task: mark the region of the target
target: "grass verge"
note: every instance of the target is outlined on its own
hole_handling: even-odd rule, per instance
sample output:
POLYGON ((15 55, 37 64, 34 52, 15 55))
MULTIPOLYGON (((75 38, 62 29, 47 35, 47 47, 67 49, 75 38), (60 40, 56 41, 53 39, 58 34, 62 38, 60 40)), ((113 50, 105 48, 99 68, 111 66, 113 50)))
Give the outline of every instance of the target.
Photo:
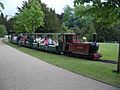
POLYGON ((100 43, 100 45, 99 43, 100 47, 99 51, 102 55, 101 59, 106 60, 111 60, 118 61, 118 55, 119 45, 116 43, 100 43))
POLYGON ((57 55, 49 53, 39 51, 35 50, 22 47, 17 47, 19 46, 6 42, 4 42, 8 45, 12 46, 12 47, 16 48, 16 49, 28 54, 37 58, 44 61, 57 66, 63 68, 81 75, 86 76, 99 81, 115 86, 120 87, 120 74, 113 73, 112 70, 116 70, 116 66, 118 65, 114 64, 109 64, 100 62, 90 61, 89 61, 82 59, 75 58, 69 57, 62 55, 57 55))

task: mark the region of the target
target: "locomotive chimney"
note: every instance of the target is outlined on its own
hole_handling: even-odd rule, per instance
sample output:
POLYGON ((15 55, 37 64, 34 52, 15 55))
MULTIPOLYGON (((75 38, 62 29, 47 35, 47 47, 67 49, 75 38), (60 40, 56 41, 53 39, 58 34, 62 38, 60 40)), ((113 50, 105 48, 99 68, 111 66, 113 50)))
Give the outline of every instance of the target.
POLYGON ((97 33, 93 33, 93 42, 96 42, 97 33))

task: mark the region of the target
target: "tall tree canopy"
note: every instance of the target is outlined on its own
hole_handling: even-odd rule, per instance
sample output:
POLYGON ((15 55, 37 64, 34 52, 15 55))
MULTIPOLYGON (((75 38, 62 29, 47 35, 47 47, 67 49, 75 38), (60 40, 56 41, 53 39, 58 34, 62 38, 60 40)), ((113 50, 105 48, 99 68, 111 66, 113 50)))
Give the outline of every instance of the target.
POLYGON ((0 11, 1 13, 1 8, 4 9, 4 7, 3 3, 0 2, 0 11))
POLYGON ((14 29, 13 27, 15 19, 14 17, 8 18, 8 15, 3 15, 5 14, 1 13, 0 18, 0 24, 5 26, 8 34, 11 32, 15 32, 13 31, 14 29))
POLYGON ((103 22, 107 24, 108 25, 110 25, 114 23, 119 21, 120 19, 120 1, 118 0, 75 0, 74 3, 75 6, 80 4, 91 3, 92 6, 94 6, 87 11, 87 12, 91 13, 95 18, 96 16, 97 22, 103 22))
POLYGON ((68 27, 68 29, 70 29, 74 27, 75 16, 74 18, 74 11, 72 7, 71 9, 71 7, 67 5, 64 9, 63 21, 62 19, 63 23, 64 24, 66 24, 64 25, 68 27))
POLYGON ((0 18, 0 23, 1 25, 5 25, 5 26, 7 30, 7 20, 8 16, 3 14, 4 13, 1 13, 0 18))
POLYGON ((80 4, 78 5, 74 8, 74 12, 77 19, 77 23, 80 29, 78 32, 82 35, 80 36, 84 36, 88 38, 88 40, 92 40, 92 33, 96 32, 94 28, 94 17, 90 14, 86 12, 93 6, 88 5, 86 6, 82 5, 84 4, 80 4))
POLYGON ((72 31, 78 33, 80 33, 81 37, 81 38, 86 37, 89 39, 87 40, 91 40, 92 38, 92 36, 91 36, 93 32, 95 32, 94 26, 93 24, 93 20, 94 18, 90 15, 88 13, 84 13, 90 8, 92 7, 90 6, 85 6, 81 4, 79 5, 78 5, 74 8, 72 8, 68 6, 67 5, 64 9, 63 21, 62 26, 67 29, 71 29, 67 31, 72 31))
MULTIPOLYGON (((46 4, 40 2, 42 1, 39 0, 40 1, 38 1, 40 5, 41 3, 41 8, 40 13, 42 11, 44 14, 43 23, 44 21, 44 26, 40 26, 35 28, 35 32, 42 33, 48 33, 57 32, 61 32, 61 24, 60 20, 57 16, 55 12, 55 10, 53 10, 50 8, 48 8, 46 4)), ((25 1, 24 0, 21 9, 19 6, 18 9, 18 13, 15 14, 19 15, 19 13, 23 12, 25 8, 29 8, 29 4, 25 1)), ((24 30, 24 27, 23 28, 24 30)))
POLYGON ((45 16, 44 21, 44 26, 42 27, 37 28, 36 31, 36 32, 49 33, 56 33, 61 32, 61 24, 60 20, 57 16, 55 12, 55 10, 53 10, 50 8, 48 8, 46 4, 42 3, 42 11, 43 11, 45 16))
POLYGON ((0 37, 4 37, 5 35, 6 33, 7 35, 6 27, 4 25, 0 25, 0 37))
POLYGON ((104 41, 119 40, 115 38, 116 34, 115 32, 119 32, 118 31, 115 27, 114 25, 118 26, 119 28, 119 24, 115 24, 116 23, 120 23, 119 20, 120 22, 120 1, 118 0, 74 0, 75 8, 75 12, 76 16, 82 17, 89 16, 93 18, 92 23, 93 21, 95 29, 98 34, 98 40, 102 41, 106 40, 104 41), (89 5, 92 7, 88 7, 86 11, 84 8, 82 9, 79 8, 83 7, 87 7, 89 5))
POLYGON ((15 27, 17 33, 18 32, 34 32, 36 28, 41 27, 39 26, 43 26, 44 22, 43 23, 44 14, 42 10, 41 9, 41 3, 40 5, 39 0, 29 0, 28 5, 27 3, 27 7, 24 7, 22 11, 16 15, 15 19, 16 17, 16 19, 14 27, 15 27))

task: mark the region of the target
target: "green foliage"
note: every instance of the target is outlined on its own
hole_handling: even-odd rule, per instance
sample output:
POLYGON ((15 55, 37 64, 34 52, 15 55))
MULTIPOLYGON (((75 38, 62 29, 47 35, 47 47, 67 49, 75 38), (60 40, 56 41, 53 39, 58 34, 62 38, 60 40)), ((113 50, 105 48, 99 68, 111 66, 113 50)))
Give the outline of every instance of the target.
MULTIPOLYGON (((61 32, 61 24, 59 19, 55 13, 55 11, 49 8, 43 3, 41 5, 41 1, 38 1, 38 2, 41 6, 41 10, 37 11, 40 13, 37 13, 41 15, 40 12, 42 11, 44 14, 43 23, 44 21, 44 27, 43 25, 35 27, 35 32, 42 33, 48 33, 57 32, 61 32)), ((29 8, 29 3, 28 3, 25 1, 23 1, 23 5, 20 9, 18 6, 18 12, 20 12, 16 14, 18 14, 24 11, 25 8, 29 8)), ((23 32, 27 32, 26 31, 28 32, 28 30, 24 30, 25 27, 21 27, 24 28, 20 30, 23 32)), ((33 18, 34 20, 31 21, 35 21, 35 19, 33 18)))
POLYGON ((3 24, 2 18, 0 14, 0 24, 3 24))
POLYGON ((4 25, 0 25, 0 37, 4 37, 5 35, 6 33, 7 35, 6 27, 4 25))
POLYGON ((63 18, 62 20, 64 24, 61 25, 65 25, 68 29, 72 29, 74 26, 74 20, 75 22, 74 17, 75 19, 74 15, 73 10, 70 6, 67 5, 64 9, 64 13, 63 18))
POLYGON ((93 40, 93 33, 97 32, 96 31, 94 27, 94 22, 93 24, 91 21, 90 26, 87 36, 88 40, 91 41, 93 40))
POLYGON ((76 32, 81 34, 81 38, 86 37, 87 37, 88 42, 89 41, 92 41, 93 35, 94 32, 95 34, 96 30, 94 28, 94 17, 90 15, 92 14, 87 13, 87 12, 91 7, 92 9, 92 7, 88 5, 86 6, 85 6, 81 4, 77 5, 76 6, 74 9, 75 16, 77 17, 77 22, 80 23, 78 27, 79 27, 76 32))
POLYGON ((27 1, 23 1, 22 3, 22 7, 20 8, 21 7, 17 7, 18 11, 18 13, 16 13, 17 15, 22 12, 24 12, 22 11, 26 8, 29 8, 28 2, 27 1))
POLYGON ((14 18, 8 19, 8 16, 3 14, 4 13, 1 13, 0 20, 0 24, 5 25, 7 31, 9 34, 10 30, 14 29, 13 28, 13 22, 14 18))
POLYGON ((47 7, 46 4, 42 3, 42 10, 44 13, 45 17, 43 21, 44 21, 44 26, 42 27, 37 28, 36 31, 37 32, 39 32, 42 33, 40 32, 45 33, 56 33, 61 32, 61 25, 60 21, 55 12, 55 10, 51 10, 53 9, 47 7))
POLYGON ((120 37, 120 23, 113 24, 111 27, 106 26, 105 24, 101 22, 102 23, 95 23, 95 27, 97 34, 98 40, 96 40, 100 42, 107 41, 118 41, 120 37))
POLYGON ((75 32, 78 33, 79 32, 79 28, 78 25, 75 25, 78 23, 74 14, 74 9, 67 5, 64 9, 64 13, 62 21, 62 28, 63 32, 71 33, 75 32))
POLYGON ((32 0, 28 2, 28 6, 24 8, 22 12, 21 12, 17 15, 16 15, 15 19, 16 17, 15 25, 14 26, 16 30, 16 32, 34 32, 35 30, 35 28, 37 28, 41 26, 43 26, 44 22, 43 23, 44 14, 42 10, 41 9, 41 5, 38 0, 32 0))
POLYGON ((4 9, 4 5, 0 2, 0 6, 3 10, 4 9))
POLYGON ((4 7, 3 3, 0 2, 0 13, 1 11, 2 13, 1 8, 4 9, 4 7))
MULTIPOLYGON (((94 5, 90 6, 92 5, 84 5, 84 3, 82 2, 80 3, 79 1, 75 6, 74 8, 66 7, 64 13, 63 23, 66 23, 61 25, 64 25, 69 29, 73 29, 75 33, 80 33, 81 37, 82 40, 83 37, 87 37, 87 40, 90 41, 92 40, 92 33, 96 32, 97 33, 98 41, 102 42, 107 41, 118 41, 120 34, 120 22, 116 21, 117 22, 112 22, 115 21, 111 19, 110 21, 106 19, 110 18, 107 16, 106 16, 102 18, 101 15, 100 16, 99 18, 95 17, 98 16, 95 14, 100 14, 98 13, 102 14, 102 11, 94 11, 95 6, 94 5), (82 5, 81 3, 82 3, 83 3, 82 5)), ((107 12, 109 11, 107 8, 106 12, 109 14, 111 12, 107 12)), ((113 17, 111 15, 110 17, 114 18, 114 14, 113 17)), ((96 3, 97 0, 95 0, 96 3)), ((63 27, 65 26, 61 26, 63 27)))
POLYGON ((69 19, 73 17, 73 10, 68 4, 64 9, 64 13, 63 18, 64 16, 63 21, 69 21, 69 19))
POLYGON ((80 33, 81 39, 84 37, 87 37, 88 40, 92 40, 92 33, 96 32, 95 31, 94 27, 93 23, 94 25, 93 20, 94 18, 90 15, 87 13, 85 12, 90 8, 92 7, 90 6, 85 6, 81 4, 79 5, 77 5, 74 9, 69 7, 70 6, 66 6, 64 10, 63 23, 62 25, 65 25, 61 27, 67 26, 66 27, 69 29, 73 29, 71 30, 74 31, 76 33, 80 33))
POLYGON ((12 19, 11 17, 8 21, 7 19, 7 23, 5 25, 8 33, 16 32, 15 31, 15 30, 13 26, 15 21, 15 20, 14 16, 12 19))
POLYGON ((113 36, 115 41, 120 41, 120 22, 117 22, 119 23, 115 23, 112 27, 111 30, 115 31, 114 32, 114 36, 113 36))
POLYGON ((118 22, 120 19, 120 1, 118 0, 74 0, 74 3, 75 7, 80 4, 83 4, 92 2, 92 6, 94 6, 88 10, 88 14, 89 13, 96 18, 97 22, 103 22, 107 25, 109 26, 115 22, 118 22))
POLYGON ((104 36, 99 36, 97 39, 98 42, 104 42, 105 40, 104 36))
POLYGON ((63 34, 64 33, 74 33, 74 30, 69 29, 67 26, 66 27, 64 23, 63 22, 61 27, 62 29, 63 34))
POLYGON ((88 13, 89 9, 91 9, 93 7, 89 5, 84 6, 83 4, 78 4, 80 5, 76 5, 74 9, 74 11, 75 15, 79 18, 86 16, 90 16, 88 17, 92 16, 92 15, 88 13))

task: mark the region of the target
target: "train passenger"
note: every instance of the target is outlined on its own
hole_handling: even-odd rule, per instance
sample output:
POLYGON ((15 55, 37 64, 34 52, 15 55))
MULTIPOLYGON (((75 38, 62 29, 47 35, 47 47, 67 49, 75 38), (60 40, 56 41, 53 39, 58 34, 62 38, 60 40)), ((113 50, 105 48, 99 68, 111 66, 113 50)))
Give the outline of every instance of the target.
POLYGON ((44 42, 45 38, 44 38, 40 40, 40 44, 44 44, 44 42))
POLYGON ((23 39, 24 36, 22 35, 24 34, 20 34, 20 43, 22 43, 23 39))
POLYGON ((37 37, 35 41, 40 44, 41 42, 41 37, 37 37))
POLYGON ((46 36, 44 40, 44 45, 48 45, 48 38, 46 36))
POLYGON ((49 45, 53 45, 53 42, 51 38, 49 36, 48 43, 49 45))
POLYGON ((58 41, 56 40, 54 40, 53 43, 54 46, 58 46, 58 41))
POLYGON ((27 35, 23 35, 23 39, 22 40, 25 45, 27 40, 27 35))
POLYGON ((87 42, 87 38, 85 37, 83 37, 83 42, 87 42))
POLYGON ((17 41, 18 46, 19 45, 21 36, 19 35, 18 34, 17 41))
POLYGON ((17 36, 13 36, 13 41, 16 41, 17 40, 17 36))

